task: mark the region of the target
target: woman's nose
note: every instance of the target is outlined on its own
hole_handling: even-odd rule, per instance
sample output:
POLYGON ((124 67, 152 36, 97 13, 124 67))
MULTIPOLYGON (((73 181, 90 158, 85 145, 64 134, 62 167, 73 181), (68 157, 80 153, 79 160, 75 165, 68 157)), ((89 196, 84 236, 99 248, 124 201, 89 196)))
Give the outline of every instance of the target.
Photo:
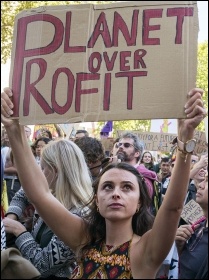
POLYGON ((115 199, 120 198, 120 194, 118 189, 114 189, 114 191, 112 195, 112 198, 115 199))
POLYGON ((202 189, 206 188, 205 187, 205 182, 203 181, 199 183, 197 189, 201 188, 202 189))

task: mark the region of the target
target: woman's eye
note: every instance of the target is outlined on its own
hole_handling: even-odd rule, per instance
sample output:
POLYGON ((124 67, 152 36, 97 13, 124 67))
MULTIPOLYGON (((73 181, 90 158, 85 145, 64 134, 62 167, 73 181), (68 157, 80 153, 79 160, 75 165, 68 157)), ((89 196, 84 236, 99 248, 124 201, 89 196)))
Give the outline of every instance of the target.
POLYGON ((131 186, 129 185, 125 185, 124 184, 123 189, 128 190, 132 189, 131 188, 131 186))
POLYGON ((103 186, 103 189, 108 189, 106 190, 112 189, 112 186, 109 184, 107 184, 103 186))

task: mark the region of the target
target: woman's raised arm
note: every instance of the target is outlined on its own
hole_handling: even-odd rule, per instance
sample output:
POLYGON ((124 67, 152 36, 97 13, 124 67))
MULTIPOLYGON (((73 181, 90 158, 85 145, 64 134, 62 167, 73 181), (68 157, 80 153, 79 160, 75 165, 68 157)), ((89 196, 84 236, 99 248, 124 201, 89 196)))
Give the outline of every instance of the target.
MULTIPOLYGON (((150 259, 146 261, 152 262, 154 266, 160 264, 166 256, 174 241, 180 217, 183 207, 189 181, 190 171, 191 153, 187 153, 186 151, 180 151, 181 149, 180 144, 178 147, 175 165, 165 197, 161 206, 156 216, 152 230, 149 232, 145 233, 146 254, 150 259)), ((184 109, 187 118, 178 120, 178 141, 185 143, 193 139, 195 129, 200 123, 206 115, 206 112, 203 105, 202 96, 203 92, 201 89, 193 88, 188 94, 188 99, 184 109)), ((190 141, 191 145, 193 145, 194 141, 190 141)))
POLYGON ((35 207, 39 214, 45 221, 55 234, 71 248, 75 250, 78 246, 86 241, 84 233, 85 224, 83 220, 79 217, 70 213, 51 193, 46 179, 40 168, 37 164, 27 141, 24 129, 24 126, 19 125, 19 120, 11 120, 13 106, 12 99, 12 92, 9 88, 5 88, 1 95, 1 121, 4 125, 6 129, 15 160, 19 178, 20 178, 21 184, 27 196, 35 207))

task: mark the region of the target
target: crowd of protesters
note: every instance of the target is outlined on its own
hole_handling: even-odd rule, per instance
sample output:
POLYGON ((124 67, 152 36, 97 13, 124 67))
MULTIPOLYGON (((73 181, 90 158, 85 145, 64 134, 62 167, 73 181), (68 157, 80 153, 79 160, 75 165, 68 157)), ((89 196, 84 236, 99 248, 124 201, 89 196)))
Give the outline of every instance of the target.
MULTIPOLYGON (((144 151, 142 142, 133 132, 127 132, 115 140, 108 157, 100 140, 89 136, 86 130, 78 130, 75 135, 75 139, 53 139, 49 130, 32 142, 30 137, 31 133, 29 126, 22 126, 10 119, 11 91, 7 87, 2 94, 2 102, 1 113, 4 126, 1 152, 3 172, 2 177, 6 187, 8 203, 7 209, 2 207, 3 226, 6 232, 3 249, 13 246, 38 269, 42 278, 103 279, 159 278, 171 276, 175 258, 177 271, 176 278, 183 279, 207 279, 208 197, 207 193, 208 183, 208 154, 200 156, 176 150, 172 156, 163 156, 159 163, 155 162, 151 151, 144 151), (182 208, 192 199, 199 203, 204 215, 200 221, 191 225, 181 219, 182 208), (171 256, 165 270, 163 264, 175 246, 178 257, 171 256), (12 234, 14 243, 9 241, 12 234)), ((202 100, 202 89, 192 89, 187 104, 189 118, 180 121, 178 138, 185 142, 193 138, 194 131, 205 115, 205 111, 202 100)))

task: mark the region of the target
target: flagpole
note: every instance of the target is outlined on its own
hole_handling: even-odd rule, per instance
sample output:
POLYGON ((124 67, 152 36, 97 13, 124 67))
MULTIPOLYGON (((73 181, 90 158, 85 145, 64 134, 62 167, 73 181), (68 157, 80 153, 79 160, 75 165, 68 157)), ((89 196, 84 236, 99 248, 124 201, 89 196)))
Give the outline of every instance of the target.
POLYGON ((94 122, 91 122, 92 126, 92 136, 95 137, 95 126, 94 122))

